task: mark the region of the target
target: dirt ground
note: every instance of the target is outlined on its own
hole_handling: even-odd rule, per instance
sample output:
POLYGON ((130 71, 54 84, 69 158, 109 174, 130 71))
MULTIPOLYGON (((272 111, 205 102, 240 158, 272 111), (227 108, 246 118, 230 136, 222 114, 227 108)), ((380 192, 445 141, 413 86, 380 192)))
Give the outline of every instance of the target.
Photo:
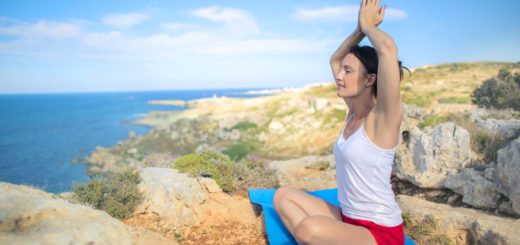
POLYGON ((198 226, 175 229, 170 228, 163 223, 158 216, 135 216, 123 221, 128 225, 142 228, 159 233, 173 244, 191 245, 208 244, 250 244, 267 245, 268 243, 262 211, 260 207, 252 204, 249 202, 247 191, 243 190, 232 195, 221 193, 211 193, 208 201, 207 208, 212 207, 208 210, 209 216, 198 226))

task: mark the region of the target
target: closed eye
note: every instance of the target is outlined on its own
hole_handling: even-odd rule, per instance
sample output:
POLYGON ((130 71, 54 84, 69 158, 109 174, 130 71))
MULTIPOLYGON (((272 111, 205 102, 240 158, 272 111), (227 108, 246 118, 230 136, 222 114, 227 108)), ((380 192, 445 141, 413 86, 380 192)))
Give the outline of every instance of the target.
POLYGON ((344 69, 346 73, 348 73, 352 72, 352 68, 349 66, 344 66, 343 69, 344 69))

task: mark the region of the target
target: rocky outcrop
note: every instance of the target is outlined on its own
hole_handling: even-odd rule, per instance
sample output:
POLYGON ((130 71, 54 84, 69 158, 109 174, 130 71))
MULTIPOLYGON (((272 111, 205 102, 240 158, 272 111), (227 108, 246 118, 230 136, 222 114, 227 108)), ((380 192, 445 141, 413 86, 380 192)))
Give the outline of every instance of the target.
POLYGON ((520 130, 520 120, 514 119, 506 120, 502 120, 493 118, 489 118, 492 111, 484 109, 476 109, 471 115, 471 120, 473 120, 479 128, 485 129, 491 132, 494 132, 504 136, 507 139, 511 139, 518 135, 518 133, 520 130))
POLYGON ((497 208, 500 197, 500 194, 497 189, 497 185, 484 177, 484 172, 479 171, 472 169, 464 169, 461 173, 450 175, 444 185, 446 187, 462 195, 463 195, 463 202, 472 206, 480 208, 497 208))
POLYGON ((281 186, 291 186, 297 188, 309 190, 314 190, 332 188, 336 187, 337 185, 335 177, 335 163, 333 155, 327 156, 310 156, 296 159, 281 161, 273 161, 269 163, 268 168, 276 171, 277 178, 281 186))
MULTIPOLYGON (((113 218, 106 213, 89 207, 71 203, 54 195, 32 188, 4 183, 0 183, 0 244, 167 244, 165 240, 161 241, 160 235, 136 228, 132 228, 113 218)), ((168 244, 177 244, 174 240, 170 240, 168 244)))
POLYGON ((520 237, 517 232, 520 230, 520 220, 517 219, 503 218, 490 215, 474 210, 463 208, 455 208, 448 205, 429 202, 412 196, 398 195, 397 200, 403 212, 416 218, 422 219, 428 216, 434 217, 438 224, 438 229, 441 233, 446 235, 457 244, 520 244, 520 237))
POLYGON ((144 200, 136 209, 135 213, 146 215, 158 215, 165 224, 171 226, 192 226, 200 225, 202 217, 198 214, 201 212, 201 204, 208 198, 202 186, 196 179, 189 177, 187 173, 179 173, 177 170, 169 168, 145 168, 140 171, 140 175, 142 180, 138 186, 140 191, 144 194, 144 200))
POLYGON ((517 214, 520 214, 520 136, 514 140, 510 142, 507 146, 499 150, 497 155, 496 177, 496 181, 499 187, 499 191, 505 195, 509 197, 512 203, 512 207, 517 214))
POLYGON ((168 236, 183 237, 183 244, 266 244, 264 239, 263 220, 261 216, 257 216, 253 207, 247 197, 225 194, 212 178, 191 178, 186 174, 170 168, 152 168, 143 168, 140 172, 142 181, 139 185, 139 189, 143 193, 144 199, 143 203, 139 205, 131 218, 125 221, 130 224, 166 234, 168 236))
POLYGON ((461 169, 468 165, 475 156, 470 147, 470 140, 468 130, 458 126, 451 122, 447 122, 433 127, 428 127, 422 131, 418 128, 413 126, 407 130, 403 141, 404 147, 400 147, 395 159, 394 173, 398 178, 406 180, 420 187, 427 188, 442 188, 449 174, 457 173, 461 169))

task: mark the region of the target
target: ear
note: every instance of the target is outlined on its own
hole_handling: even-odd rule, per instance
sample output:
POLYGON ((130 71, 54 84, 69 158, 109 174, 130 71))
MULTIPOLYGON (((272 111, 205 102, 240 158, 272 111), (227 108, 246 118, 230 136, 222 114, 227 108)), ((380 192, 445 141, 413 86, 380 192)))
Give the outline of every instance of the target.
POLYGON ((367 79, 366 86, 369 87, 375 84, 377 76, 376 74, 368 74, 367 77, 368 77, 367 79))

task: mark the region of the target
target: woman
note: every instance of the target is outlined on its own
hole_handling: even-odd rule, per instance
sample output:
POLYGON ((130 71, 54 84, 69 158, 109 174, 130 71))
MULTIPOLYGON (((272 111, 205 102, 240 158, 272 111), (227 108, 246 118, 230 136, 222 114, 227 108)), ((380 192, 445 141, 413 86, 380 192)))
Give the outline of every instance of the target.
POLYGON ((336 162, 339 207, 294 188, 282 187, 277 190, 274 197, 274 205, 282 221, 298 243, 305 244, 404 244, 403 223, 401 212, 391 188, 390 179, 393 160, 399 142, 400 128, 403 112, 400 94, 401 65, 397 58, 397 48, 391 37, 377 27, 383 20, 385 8, 379 8, 379 0, 362 0, 360 7, 357 26, 354 32, 344 41, 331 57, 331 65, 337 85, 337 95, 343 98, 348 107, 347 122, 333 148, 336 162), (357 46, 366 35, 374 48, 357 46))

